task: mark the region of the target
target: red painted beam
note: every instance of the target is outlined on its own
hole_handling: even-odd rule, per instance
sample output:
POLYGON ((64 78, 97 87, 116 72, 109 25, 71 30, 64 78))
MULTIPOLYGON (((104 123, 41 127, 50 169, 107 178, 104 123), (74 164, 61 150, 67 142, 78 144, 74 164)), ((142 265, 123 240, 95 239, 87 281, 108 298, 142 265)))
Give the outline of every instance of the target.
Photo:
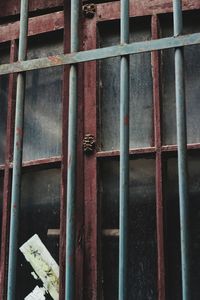
MULTIPOLYGON (((85 225, 84 223, 85 233, 84 278, 84 299, 93 300, 98 299, 98 271, 97 273, 98 251, 97 247, 98 229, 97 216, 98 216, 97 193, 97 170, 96 153, 94 152, 89 155, 85 155, 84 164, 84 188, 85 225)), ((97 133, 96 107, 97 103, 96 94, 97 62, 90 62, 84 64, 84 134, 90 134, 96 137, 97 133)), ((92 19, 85 19, 83 23, 83 31, 84 41, 83 39, 84 50, 96 48, 96 42, 97 38, 96 33, 97 29, 96 26, 96 17, 92 19)))
MULTIPOLYGON (((59 251, 59 256, 60 276, 59 287, 60 291, 59 294, 59 300, 65 300, 65 257, 66 249, 65 251, 66 241, 66 208, 67 186, 67 160, 68 154, 67 156, 68 138, 67 140, 68 132, 68 117, 69 95, 69 67, 67 64, 63 69, 62 99, 62 151, 61 174, 61 193, 60 198, 61 196, 60 203, 60 228, 59 251)), ((70 49, 70 1, 66 0, 64 7, 64 32, 63 39, 64 37, 63 43, 64 53, 69 53, 70 49)))
MULTIPOLYGON (((29 3, 29 11, 32 12, 40 10, 48 9, 58 7, 63 6, 63 0, 30 0, 29 3)), ((4 17, 8 16, 15 15, 19 14, 20 10, 20 0, 11 0, 7 1, 1 1, 0 4, 0 17, 4 17)))
MULTIPOLYGON (((141 16, 152 15, 157 14, 168 13, 172 12, 173 9, 172 0, 134 0, 130 1, 130 16, 141 16)), ((116 2, 105 3, 97 5, 97 21, 99 22, 108 20, 112 20, 119 19, 120 17, 120 2, 116 1, 116 2)), ((200 9, 200 1, 198 0, 183 0, 183 10, 187 10, 200 9)))
MULTIPOLYGON (((12 99, 15 99, 15 86, 16 78, 15 80, 16 75, 10 73, 9 77, 8 92, 8 110, 7 117, 6 140, 6 147, 5 164, 4 179, 3 198, 2 221, 2 226, 1 231, 2 229, 1 247, 0 270, 0 299, 6 299, 6 288, 7 266, 8 241, 9 229, 10 210, 11 200, 11 179, 12 181, 11 174, 10 163, 12 159, 13 145, 14 123, 15 105, 15 101, 12 99)), ((15 40, 13 40, 10 45, 10 63, 16 61, 17 55, 17 45, 15 40)))
MULTIPOLYGON (((32 36, 44 33, 45 32, 50 32, 58 30, 63 28, 64 22, 64 16, 63 12, 55 12, 57 13, 53 13, 35 17, 29 19, 29 25, 28 36, 32 36)), ((16 22, 3 25, 0 26, 0 33, 1 31, 0 38, 0 43, 15 39, 18 39, 19 35, 19 21, 16 21, 16 22)))
MULTIPOLYGON (((172 11, 172 0, 132 0, 130 3, 130 12, 131 16, 135 15, 139 16, 143 15, 147 15, 158 14, 172 11)), ((111 19, 109 18, 115 19, 119 18, 119 1, 115 1, 109 3, 97 4, 97 17, 98 21, 111 19)), ((63 7, 63 0, 31 0, 29 8, 30 12, 33 12, 52 8, 63 7)), ((0 17, 15 15, 19 14, 19 10, 20 6, 19 7, 20 0, 11 0, 7 1, 1 1, 0 6, 0 17)), ((183 9, 185 10, 200 9, 200 4, 199 0, 183 0, 183 9)))
MULTIPOLYGON (((28 35, 31 36, 44 33, 58 30, 64 28, 64 16, 63 12, 56 12, 40 16, 29 18, 29 28, 28 35)), ((130 15, 133 16, 151 15, 172 12, 172 1, 150 0, 151 1, 146 0, 142 1, 137 0, 130 3, 130 15)), ((120 15, 120 6, 118 1, 95 5, 96 7, 97 22, 119 19, 120 15)), ((0 33, 1 31, 0 39, 0 43, 5 42, 11 40, 18 39, 19 35, 19 21, 2 25, 0 27, 0 33)), ((200 9, 200 1, 192 0, 183 0, 183 10, 200 9)), ((1 8, 2 3, 0 7, 1 8)))
MULTIPOLYGON (((158 300, 165 300, 165 267, 164 244, 164 223, 163 216, 164 218, 163 203, 163 185, 162 162, 162 158, 161 147, 162 143, 161 132, 161 106, 160 83, 160 54, 157 50, 151 53, 152 68, 153 88, 153 96, 154 128, 154 142, 156 149, 156 218, 157 240, 157 280, 158 300)), ((159 39, 159 21, 157 15, 153 15, 152 18, 151 23, 152 39, 159 39)))

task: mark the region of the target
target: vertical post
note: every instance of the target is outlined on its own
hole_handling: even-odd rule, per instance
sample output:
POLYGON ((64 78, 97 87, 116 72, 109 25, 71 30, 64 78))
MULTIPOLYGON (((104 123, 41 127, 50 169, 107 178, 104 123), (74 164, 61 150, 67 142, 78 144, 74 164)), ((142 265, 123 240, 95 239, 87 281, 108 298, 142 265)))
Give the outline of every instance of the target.
MULTIPOLYGON (((186 117, 185 90, 184 81, 184 57, 183 48, 175 48, 175 76, 176 98, 176 110, 177 132, 178 158, 179 191, 180 220, 181 253, 181 260, 182 282, 182 296, 183 300, 187 300, 190 299, 189 268, 189 237, 188 233, 189 227, 188 228, 189 222, 188 197, 187 163, 187 140, 186 117)), ((182 12, 182 5, 181 0, 173 0, 174 20, 174 37, 182 34, 183 27, 182 12)))
MULTIPOLYGON (((59 250, 59 300, 65 300, 65 267, 66 251, 65 247, 66 243, 66 210, 67 180, 67 147, 68 125, 68 119, 69 97, 69 70, 70 66, 65 64, 63 71, 62 94, 62 150, 61 173, 61 190, 60 213, 60 227, 59 250)), ((64 0, 64 24, 63 43, 64 53, 70 53, 70 0, 64 0)))
MULTIPOLYGON (((74 257, 75 251, 75 210, 76 188, 75 190, 76 182, 76 148, 77 126, 77 118, 78 96, 77 88, 78 86, 78 70, 77 65, 70 65, 69 82, 69 110, 68 133, 68 161, 67 184, 67 202, 66 225, 66 273, 65 300, 74 300, 75 281, 74 283, 75 263, 74 257)), ((79 45, 79 0, 72 0, 71 3, 71 44, 70 49, 72 53, 78 51, 79 45)))
MULTIPOLYGON (((151 55, 152 66, 153 86, 153 102, 154 112, 153 110, 154 118, 154 143, 156 150, 156 220, 157 242, 157 280, 158 300, 165 300, 166 297, 165 292, 165 272, 164 233, 164 228, 163 219, 164 215, 163 206, 163 188, 162 155, 161 146, 162 148, 161 123, 161 106, 160 83, 160 55, 159 51, 153 51, 151 55)), ((153 15, 151 21, 152 39, 159 39, 159 19, 157 15, 153 15)))
MULTIPOLYGON (((128 255, 127 246, 128 217, 128 209, 129 187, 129 56, 121 56, 120 83, 120 188, 119 203, 120 201, 119 210, 119 225, 120 229, 119 246, 119 290, 118 299, 123 300, 127 299, 127 253, 128 255)), ((121 0, 121 27, 120 25, 121 33, 120 32, 121 37, 120 40, 121 44, 129 43, 129 0, 121 0)))
MULTIPOLYGON (((12 159, 13 145, 14 126, 15 106, 15 102, 13 98, 15 97, 15 92, 16 84, 15 86, 16 74, 9 74, 8 97, 7 119, 6 140, 6 149, 5 162, 4 185, 3 193, 2 224, 2 233, 1 244, 0 273, 1 271, 0 280, 0 299, 5 299, 6 292, 7 292, 6 288, 7 272, 8 245, 9 233, 10 213, 11 199, 11 193, 12 171, 10 167, 10 163, 12 159)), ((17 57, 17 45, 16 40, 12 40, 10 48, 10 63, 16 62, 17 57)))
MULTIPOLYGON (((15 118, 14 148, 13 169, 12 183, 11 206, 10 232, 9 245, 9 258, 8 275, 8 279, 7 300, 14 300, 15 298, 16 272, 17 256, 17 240, 18 232, 19 210, 20 195, 21 185, 21 172, 22 160, 23 138, 24 109, 25 87, 25 80, 26 76, 25 73, 20 73, 17 77, 16 109, 15 118)), ((28 0, 21 0, 20 23, 19 49, 18 56, 18 60, 22 61, 26 59, 27 42, 28 24, 28 0)))

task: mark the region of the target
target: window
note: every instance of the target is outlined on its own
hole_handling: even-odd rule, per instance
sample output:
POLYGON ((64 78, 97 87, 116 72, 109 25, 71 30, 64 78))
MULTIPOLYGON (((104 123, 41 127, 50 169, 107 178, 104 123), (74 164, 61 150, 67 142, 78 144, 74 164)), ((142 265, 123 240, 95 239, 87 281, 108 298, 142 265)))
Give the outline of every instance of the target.
POLYGON ((18 249, 36 232, 60 266, 60 300, 67 294, 69 299, 89 300, 118 299, 119 285, 119 244, 122 240, 119 221, 122 212, 119 208, 120 180, 123 169, 120 163, 123 153, 120 140, 120 109, 120 69, 121 57, 130 58, 129 80, 130 84, 130 118, 124 118, 124 127, 130 125, 128 157, 129 167, 127 234, 127 299, 186 299, 183 294, 187 287, 182 285, 183 270, 181 266, 180 215, 178 179, 182 175, 178 171, 178 148, 176 126, 175 66, 174 48, 184 47, 187 129, 187 138, 189 205, 188 212, 190 223, 188 229, 190 241, 189 246, 191 253, 188 260, 192 271, 189 275, 191 281, 190 295, 193 300, 199 298, 199 216, 199 138, 199 48, 200 39, 199 16, 200 4, 196 1, 182 0, 184 37, 173 37, 173 1, 130 1, 130 43, 120 45, 120 1, 99 1, 83 4, 79 29, 75 24, 78 19, 78 0, 70 4, 74 6, 72 20, 75 26, 70 28, 70 6, 68 2, 56 1, 39 1, 38 6, 31 2, 29 6, 29 16, 27 60, 18 62, 18 49, 23 38, 19 36, 19 6, 12 0, 10 4, 0 3, 0 32, 0 189, 1 250, 0 287, 0 299, 12 299, 7 294, 7 286, 10 279, 9 239, 11 235, 10 214, 13 218, 13 185, 17 182, 19 201, 18 229, 16 254, 17 264, 13 271, 17 273, 16 284, 12 288, 17 299, 25 298, 38 284, 31 275, 32 269, 18 249), (15 101, 19 75, 25 83, 24 105, 18 106, 15 101), (19 116, 24 109, 24 120, 18 129, 15 113, 19 116), (23 143, 14 143, 14 138, 23 132, 23 143), (21 146, 23 150, 22 165, 19 150, 21 146), (68 276, 66 285, 65 278, 66 272, 68 276), (16 176, 21 169, 22 175, 16 176), (17 152, 17 158, 12 156, 17 152))

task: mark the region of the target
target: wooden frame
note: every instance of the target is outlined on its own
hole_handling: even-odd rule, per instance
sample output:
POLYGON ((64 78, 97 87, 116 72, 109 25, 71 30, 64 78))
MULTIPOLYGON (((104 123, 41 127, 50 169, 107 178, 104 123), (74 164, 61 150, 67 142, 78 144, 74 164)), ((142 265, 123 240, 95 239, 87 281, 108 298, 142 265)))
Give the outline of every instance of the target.
MULTIPOLYGON (((97 299, 101 293, 100 289, 99 270, 99 254, 98 250, 99 244, 98 204, 97 195, 98 186, 97 181, 97 160, 120 155, 118 151, 99 151, 83 157, 82 142, 84 135, 89 133, 97 137, 97 99, 96 92, 97 62, 89 62, 80 67, 80 79, 84 83, 80 85, 79 104, 79 145, 77 151, 79 159, 77 197, 77 218, 78 222, 77 229, 77 292, 76 299, 97 299), (84 172, 79 172, 81 167, 84 172)), ((161 145, 161 131, 159 62, 159 52, 154 52, 151 59, 152 63, 153 84, 154 130, 154 147, 130 149, 130 155, 146 155, 156 153, 156 194, 158 261, 158 299, 165 300, 165 278, 164 255, 163 224, 162 159, 163 152, 177 152, 177 145, 161 145)), ((9 78, 7 129, 7 143, 5 164, 0 165, 0 171, 4 176, 4 192, 2 226, 0 285, 0 298, 5 299, 5 289, 7 265, 7 252, 9 220, 11 175, 12 169, 12 158, 14 115, 14 99, 15 89, 15 75, 11 74, 9 78)), ((49 168, 57 166, 61 167, 62 173, 61 191, 60 256, 61 276, 60 291, 60 300, 64 299, 64 290, 65 248, 65 210, 67 157, 66 153, 68 98, 68 66, 66 66, 63 77, 63 134, 62 141, 63 147, 61 156, 25 162, 23 168, 49 168)), ((83 43, 83 50, 95 49, 97 45, 97 29, 98 23, 119 19, 120 13, 119 1, 96 5, 96 12, 93 18, 84 18, 81 32, 83 43)), ((65 14, 61 11, 29 18, 29 36, 60 30, 64 28, 64 53, 69 52, 69 46, 67 42, 69 35, 69 27, 68 2, 65 1, 65 14)), ((131 2, 130 17, 143 16, 151 16, 151 25, 152 39, 157 39, 159 35, 159 23, 158 14, 172 13, 172 1, 155 0, 149 1, 142 1, 138 0, 131 2)), ((10 63, 16 61, 17 45, 16 41, 19 35, 19 21, 1 25, 0 43, 10 42, 10 63)), ((63 6, 62 0, 52 1, 34 0, 31 4, 30 11, 35 11, 61 7, 63 6)), ((0 5, 1 17, 19 14, 19 1, 13 0, 8 3, 4 1, 0 5)), ((183 10, 200 10, 200 1, 183 0, 183 10)), ((187 149, 193 150, 200 149, 200 144, 190 144, 187 149)))

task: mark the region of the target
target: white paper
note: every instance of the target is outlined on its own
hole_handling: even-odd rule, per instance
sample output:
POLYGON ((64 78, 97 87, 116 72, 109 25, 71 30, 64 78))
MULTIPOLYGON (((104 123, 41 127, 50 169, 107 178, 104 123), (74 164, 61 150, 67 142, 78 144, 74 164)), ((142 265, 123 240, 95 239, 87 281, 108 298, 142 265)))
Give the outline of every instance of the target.
POLYGON ((59 298, 59 267, 58 265, 40 239, 38 235, 37 236, 36 234, 32 237, 25 243, 20 247, 20 250, 24 255, 27 261, 30 263, 38 277, 42 280, 44 287, 49 293, 54 300, 58 300, 59 298))
POLYGON ((27 300, 43 300, 47 299, 45 297, 45 289, 43 288, 39 288, 37 285, 36 288, 24 299, 27 300))

